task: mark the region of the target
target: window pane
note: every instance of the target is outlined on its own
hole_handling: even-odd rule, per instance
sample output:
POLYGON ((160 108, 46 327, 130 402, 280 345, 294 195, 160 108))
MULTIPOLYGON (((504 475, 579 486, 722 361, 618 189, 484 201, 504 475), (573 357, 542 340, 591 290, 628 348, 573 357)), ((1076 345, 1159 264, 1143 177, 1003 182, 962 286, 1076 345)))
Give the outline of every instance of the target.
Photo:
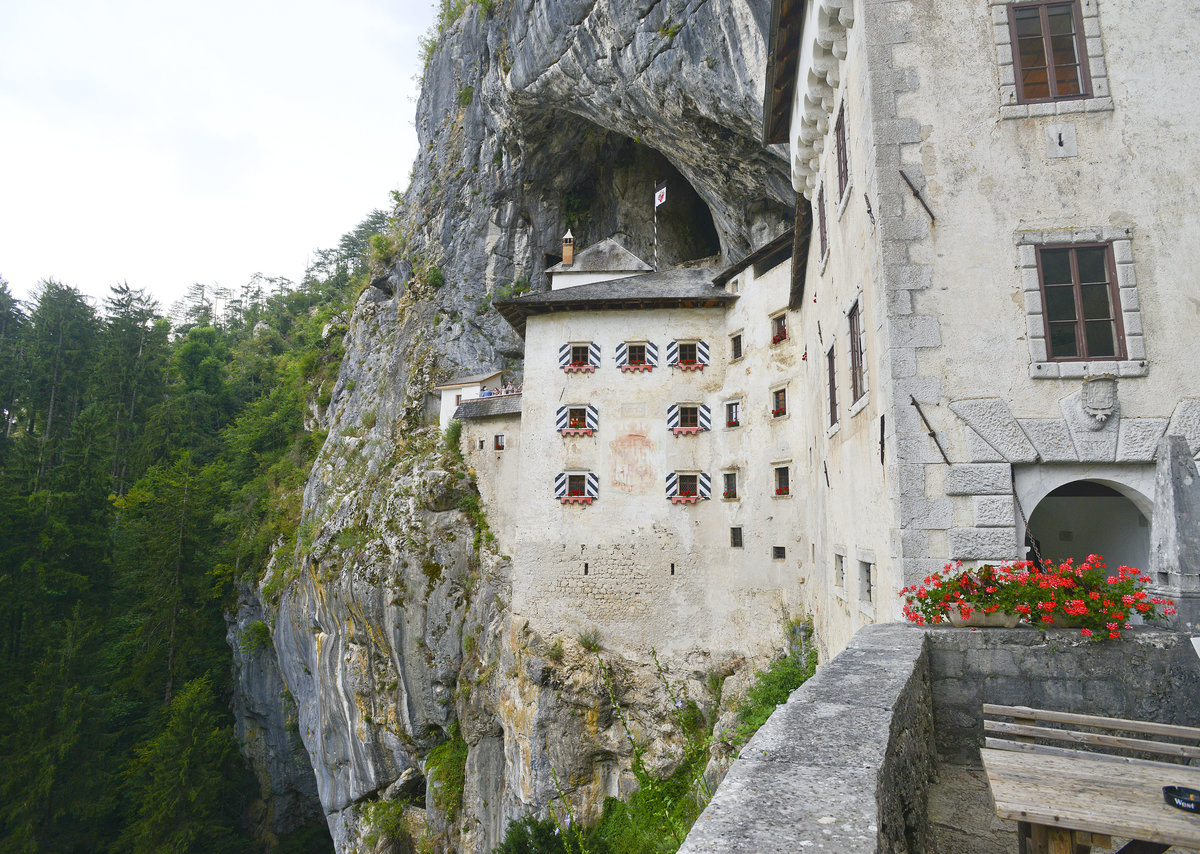
POLYGON ((1066 66, 1075 65, 1078 60, 1076 52, 1076 39, 1072 34, 1063 36, 1056 36, 1051 39, 1051 46, 1054 64, 1058 66, 1066 66))
POLYGON ((1022 78, 1024 97, 1029 100, 1049 98, 1049 86, 1047 80, 1046 70, 1044 68, 1024 74, 1022 78))
POLYGON ((1115 339, 1115 323, 1105 320, 1103 321, 1092 321, 1085 324, 1086 328, 1088 355, 1092 357, 1111 357, 1117 355, 1115 339))
POLYGON ((1071 65, 1071 66, 1060 67, 1056 69, 1056 76, 1057 94, 1061 96, 1076 95, 1081 94, 1082 90, 1078 66, 1071 65))
POLYGON ((1074 22, 1072 13, 1071 4, 1067 3, 1048 7, 1047 13, 1049 33, 1053 36, 1074 33, 1074 22))
POLYGON ((1075 332, 1075 324, 1052 324, 1050 328, 1050 357, 1074 357, 1079 355, 1077 347, 1075 332))
POLYGON ((1102 247, 1077 249, 1077 260, 1080 280, 1082 284, 1093 283, 1103 283, 1108 281, 1107 270, 1105 262, 1106 250, 1102 247))
POLYGON ((1081 288, 1083 316, 1084 320, 1111 320, 1113 316, 1111 300, 1111 292, 1108 284, 1100 285, 1085 285, 1081 288))
POLYGON ((1014 10, 1014 16, 1018 38, 1033 36, 1041 38, 1041 26, 1039 10, 1035 8, 1021 8, 1014 10))
POLYGON ((698 426, 698 409, 695 407, 681 407, 679 415, 680 417, 680 426, 690 428, 698 426))
POLYGON ((1071 321, 1076 319, 1075 305, 1073 288, 1069 286, 1058 286, 1054 287, 1047 287, 1045 293, 1047 317, 1050 322, 1071 321))
POLYGON ((1070 259, 1070 250, 1065 248, 1060 250, 1043 250, 1040 254, 1043 280, 1046 285, 1071 284, 1070 259))

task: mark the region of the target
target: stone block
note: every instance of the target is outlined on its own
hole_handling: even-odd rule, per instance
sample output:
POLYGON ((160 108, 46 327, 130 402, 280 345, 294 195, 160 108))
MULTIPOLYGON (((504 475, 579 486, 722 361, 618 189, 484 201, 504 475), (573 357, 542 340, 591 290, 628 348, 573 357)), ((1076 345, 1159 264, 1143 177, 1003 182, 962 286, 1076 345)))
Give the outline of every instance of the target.
POLYGON ((1120 419, 1116 456, 1116 462, 1149 462, 1153 460, 1158 443, 1166 431, 1168 420, 1164 419, 1120 419))
POLYGON ((951 560, 981 560, 994 561, 1018 559, 1020 550, 1017 545, 1015 528, 958 528, 949 530, 949 556, 951 560))
POLYGON ((955 401, 950 404, 950 408, 1009 462, 1034 462, 1037 456, 1035 449, 1016 422, 1006 402, 1000 398, 981 398, 977 399, 955 401))
POLYGON ((1117 281, 1120 288, 1133 288, 1137 285, 1136 267, 1131 263, 1116 264, 1117 281))
POLYGON ((1031 364, 1030 369, 1030 377, 1034 379, 1053 378, 1058 378, 1059 374, 1059 368, 1058 363, 1048 362, 1031 364))
POLYGON ((986 528, 998 527, 1009 528, 1015 528, 1016 522, 1016 513, 1013 499, 1007 496, 974 496, 973 501, 975 527, 986 528))
POLYGON ((1035 448, 1043 462, 1071 462, 1078 461, 1078 456, 1071 439, 1071 435, 1065 420, 1053 419, 1018 419, 1018 424, 1035 448))
POLYGON ((916 375, 916 356, 915 351, 908 349, 892 349, 888 351, 891 362, 891 375, 893 379, 905 379, 916 375))
MULTIPOLYGON (((1119 406, 1103 425, 1096 429, 1097 425, 1082 412, 1081 405, 1081 392, 1076 392, 1060 400, 1060 406, 1080 461, 1085 462, 1111 462, 1115 460, 1120 419, 1119 414, 1119 406)), ((1073 363, 1082 368, 1084 363, 1073 363)))
POLYGON ((1183 437, 1187 443, 1191 455, 1196 456, 1200 451, 1200 399, 1186 399, 1179 402, 1176 406, 1166 432, 1168 436, 1177 435, 1183 437))
POLYGON ((947 530, 953 525, 953 511, 951 499, 930 499, 909 497, 898 499, 901 515, 901 526, 905 528, 917 528, 929 530, 947 530))
POLYGON ((983 679, 982 702, 1005 705, 1032 705, 1035 692, 1033 684, 1028 678, 1003 676, 988 677, 985 675, 983 679))
POLYGON ((973 463, 1004 462, 1004 458, 976 432, 969 427, 964 426, 963 430, 967 451, 968 461, 973 463))
POLYGON ((1159 573, 1173 573, 1177 579, 1186 574, 1190 583, 1178 585, 1185 589, 1195 589, 1197 573, 1200 568, 1200 477, 1191 451, 1185 438, 1177 434, 1169 433, 1158 443, 1155 492, 1156 496, 1151 529, 1150 568, 1152 576, 1159 573))
POLYGON ((937 317, 925 315, 915 315, 896 319, 892 327, 892 345, 898 347, 926 348, 941 346, 940 324, 937 317))
POLYGON ((992 463, 990 464, 964 464, 952 465, 947 472, 944 492, 948 495, 1008 495, 1012 494, 1011 467, 1006 463, 992 463))
POLYGON ((1118 240, 1113 242, 1113 253, 1115 262, 1119 265, 1126 264, 1130 264, 1133 262, 1132 249, 1132 241, 1128 240, 1118 240))
MULTIPOLYGON (((1039 288, 1036 270, 1037 266, 1037 261, 1036 246, 1030 243, 1023 243, 1018 247, 1019 259, 1019 267, 1026 269, 1033 269, 1033 291, 1039 288)), ((1025 281, 1023 274, 1023 284, 1025 281)))

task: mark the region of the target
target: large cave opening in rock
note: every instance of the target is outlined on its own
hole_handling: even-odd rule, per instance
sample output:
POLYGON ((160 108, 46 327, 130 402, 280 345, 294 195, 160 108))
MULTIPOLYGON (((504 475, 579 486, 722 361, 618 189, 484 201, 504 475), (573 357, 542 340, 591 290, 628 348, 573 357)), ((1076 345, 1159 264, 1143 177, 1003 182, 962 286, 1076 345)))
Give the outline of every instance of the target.
MULTIPOLYGON (((578 117, 558 114, 550 125, 554 129, 539 145, 527 147, 526 153, 540 161, 536 171, 548 177, 545 201, 563 230, 572 229, 577 251, 611 236, 637 256, 654 265, 656 243, 659 268, 720 255, 722 246, 709 206, 665 155, 627 136, 601 128, 578 117), (655 237, 655 188, 666 183, 666 202, 657 208, 657 241, 655 237)), ((551 244, 544 249, 551 254, 558 248, 551 244)))

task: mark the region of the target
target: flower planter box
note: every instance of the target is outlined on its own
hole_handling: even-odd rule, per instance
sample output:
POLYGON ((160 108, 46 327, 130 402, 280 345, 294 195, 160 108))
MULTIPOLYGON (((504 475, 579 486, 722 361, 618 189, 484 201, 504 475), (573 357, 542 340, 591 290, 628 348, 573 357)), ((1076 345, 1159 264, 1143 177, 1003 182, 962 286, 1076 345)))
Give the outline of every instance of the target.
POLYGON ((695 435, 702 431, 704 428, 696 427, 676 427, 672 429, 673 434, 677 436, 682 435, 695 435))
POLYGON ((560 498, 560 502, 563 504, 581 504, 590 505, 594 500, 591 496, 581 495, 568 495, 560 498))
POLYGON ((597 366, 589 364, 573 364, 564 366, 562 370, 566 373, 590 373, 595 372, 597 366))
POLYGON ((737 500, 738 495, 734 492, 727 491, 723 493, 723 500, 737 500))
POLYGON ((772 344, 776 344, 780 343, 789 337, 786 331, 776 335, 772 337, 772 344))
POLYGON ((727 428, 732 428, 740 426, 740 421, 736 420, 728 420, 726 423, 727 428))
POLYGON ((677 362, 672 366, 684 371, 703 371, 705 367, 704 363, 694 362, 677 362))
POLYGON ((790 495, 790 488, 777 488, 775 491, 775 495, 778 497, 785 497, 790 495))
POLYGON ((566 428, 563 428, 560 432, 562 436, 591 436, 594 432, 593 428, 585 427, 570 427, 566 428))
POLYGON ((961 608, 951 608, 947 615, 951 625, 955 627, 995 627, 1014 628, 1021 622, 1021 614, 1008 614, 998 611, 987 613, 977 606, 969 605, 966 609, 966 616, 961 608))
POLYGON ((785 416, 787 412, 786 408, 781 408, 772 410, 771 411, 772 417, 777 418, 785 416))
POLYGON ((669 497, 672 504, 695 504, 700 500, 700 496, 696 495, 675 495, 669 497))
POLYGON ((627 373, 650 372, 653 370, 654 366, 650 364, 631 364, 633 363, 619 366, 620 370, 627 373))

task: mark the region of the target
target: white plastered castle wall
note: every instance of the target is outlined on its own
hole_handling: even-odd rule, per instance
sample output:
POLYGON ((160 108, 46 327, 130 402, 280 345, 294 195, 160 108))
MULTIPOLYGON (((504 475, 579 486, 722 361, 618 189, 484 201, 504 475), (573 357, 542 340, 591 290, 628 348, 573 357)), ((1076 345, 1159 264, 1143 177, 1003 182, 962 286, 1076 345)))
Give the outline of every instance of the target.
POLYGON ((497 550, 504 555, 512 550, 512 535, 519 497, 518 493, 522 421, 519 413, 464 420, 461 441, 466 461, 476 475, 476 481, 486 513, 489 526, 497 540, 497 550), (495 450, 496 436, 503 436, 504 450, 495 450))

